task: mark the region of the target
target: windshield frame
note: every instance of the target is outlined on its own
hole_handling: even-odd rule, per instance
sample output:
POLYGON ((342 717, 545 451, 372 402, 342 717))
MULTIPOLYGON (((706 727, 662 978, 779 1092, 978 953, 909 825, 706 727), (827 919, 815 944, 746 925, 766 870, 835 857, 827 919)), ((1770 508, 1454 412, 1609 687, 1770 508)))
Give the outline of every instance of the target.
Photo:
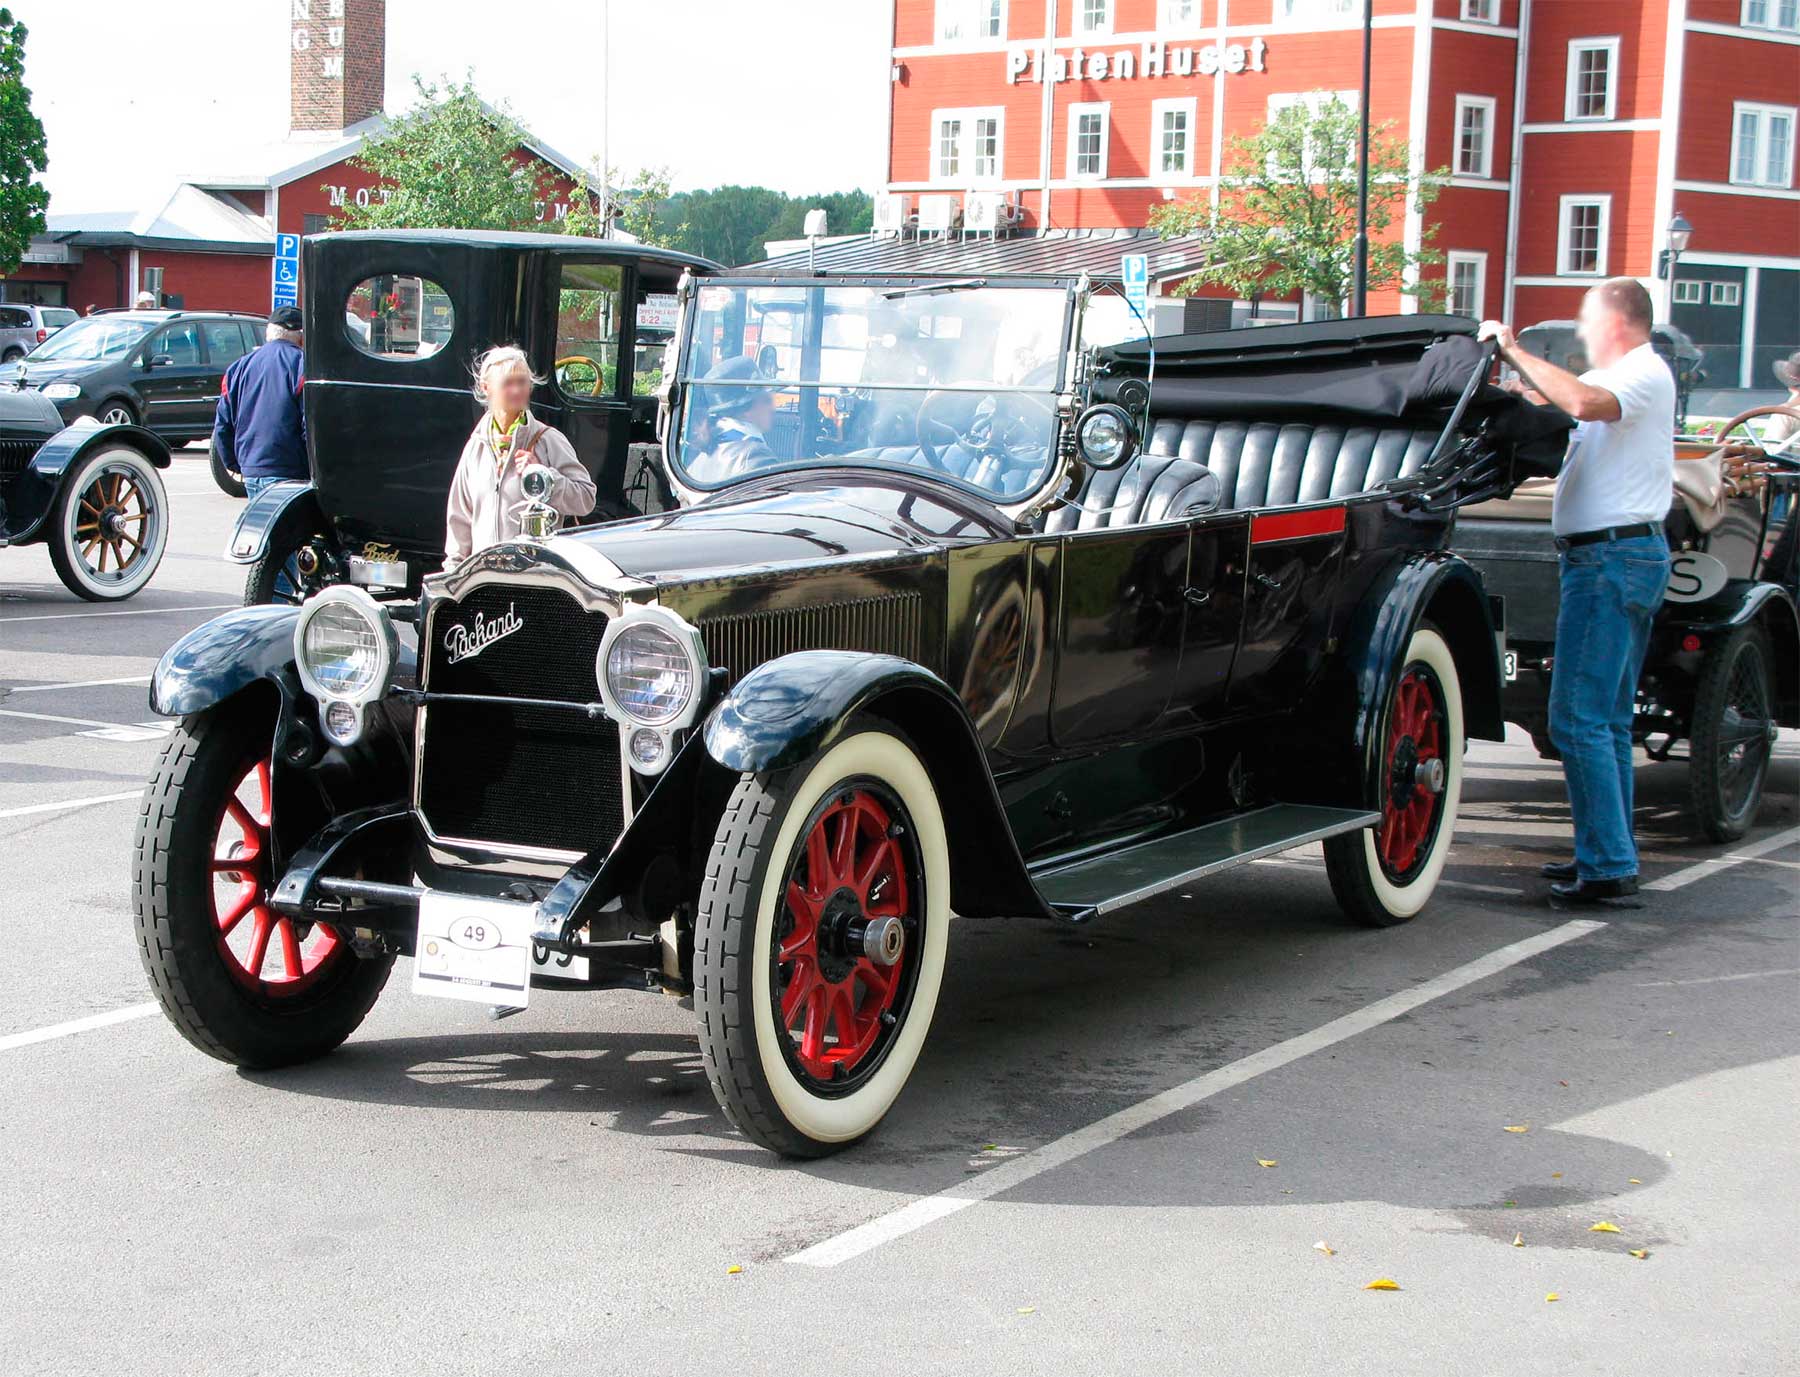
MULTIPOLYGON (((1065 400, 1079 384, 1075 344, 1081 327, 1084 279, 1073 275, 1034 276, 950 274, 757 274, 740 272, 711 275, 694 280, 683 304, 675 338, 675 372, 664 433, 664 466, 684 505, 692 505, 747 482, 829 471, 869 471, 929 480, 1008 513, 1028 510, 1041 502, 1044 494, 1061 482, 1068 468, 1061 437, 1067 420, 1065 400), (1033 395, 1051 399, 1053 412, 1048 458, 1040 480, 1030 490, 1004 496, 920 465, 889 464, 864 460, 841 462, 837 456, 822 455, 749 470, 712 483, 693 478, 678 458, 689 404, 697 388, 709 385, 692 374, 692 333, 699 314, 700 292, 722 288, 746 291, 774 289, 860 289, 908 295, 978 291, 1055 291, 1063 293, 1063 313, 1052 385, 1042 389, 984 383, 882 384, 884 390, 1033 395)), ((841 385, 789 379, 781 385, 807 389, 841 385)))

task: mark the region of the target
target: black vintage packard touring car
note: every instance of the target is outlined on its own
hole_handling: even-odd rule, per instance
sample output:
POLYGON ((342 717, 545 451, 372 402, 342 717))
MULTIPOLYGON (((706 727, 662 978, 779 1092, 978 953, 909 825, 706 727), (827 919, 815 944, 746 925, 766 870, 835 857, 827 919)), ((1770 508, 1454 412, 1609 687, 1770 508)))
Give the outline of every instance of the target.
POLYGON ((473 359, 493 344, 519 344, 547 379, 533 397, 533 413, 565 434, 598 482, 597 520, 662 509, 667 490, 659 469, 632 458, 656 438, 657 390, 680 275, 717 266, 690 255, 617 241, 532 233, 420 230, 333 232, 305 240, 305 409, 311 481, 274 485, 243 511, 227 549, 228 558, 247 566, 245 602, 294 604, 336 582, 366 586, 381 594, 418 592, 422 577, 442 566, 446 499, 459 455, 482 409, 471 390, 473 359))
POLYGON ((54 402, 39 391, 0 386, 0 547, 45 543, 57 576, 73 594, 90 601, 121 600, 133 596, 149 582, 161 560, 168 539, 169 506, 159 473, 171 463, 169 446, 160 436, 133 424, 103 424, 87 418, 66 426, 54 402))
POLYGON ((1454 317, 1360 321, 1091 353, 1080 348, 1084 282, 730 277, 687 285, 667 462, 680 510, 483 550, 403 604, 341 586, 293 607, 244 607, 189 634, 159 664, 151 704, 183 719, 150 786, 137 839, 135 913, 148 975, 172 1022, 209 1054, 267 1067, 322 1056, 359 1025, 400 954, 413 957, 413 991, 521 1007, 534 988, 634 985, 693 992, 710 1082, 729 1116, 751 1139, 786 1154, 827 1154, 868 1134, 907 1082, 936 1009, 952 916, 1090 920, 1241 862, 1322 839, 1333 893, 1352 916, 1379 925, 1412 919, 1434 891, 1451 840, 1466 739, 1502 733, 1497 636, 1478 577, 1445 547, 1454 505, 1507 489, 1530 443, 1516 401, 1482 384, 1489 357, 1454 317))

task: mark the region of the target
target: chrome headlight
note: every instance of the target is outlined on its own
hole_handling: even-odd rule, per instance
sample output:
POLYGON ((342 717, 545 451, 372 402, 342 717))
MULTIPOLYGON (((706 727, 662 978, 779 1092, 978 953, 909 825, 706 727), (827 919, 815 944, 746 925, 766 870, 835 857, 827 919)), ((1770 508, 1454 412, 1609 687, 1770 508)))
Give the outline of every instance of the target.
POLYGON ((389 687, 397 653, 397 636, 387 612, 360 588, 339 585, 307 601, 294 630, 294 652, 299 675, 306 690, 322 704, 321 722, 327 736, 340 745, 352 743, 361 733, 365 705, 382 697, 389 687))
POLYGON ((81 396, 81 389, 79 385, 72 383, 50 383, 42 387, 41 391, 44 396, 53 400, 70 400, 81 396))
POLYGON ((1091 407, 1081 416, 1077 426, 1077 444, 1084 461, 1094 469, 1107 470, 1119 468, 1129 461, 1134 451, 1136 442, 1135 429, 1128 414, 1122 407, 1109 403, 1102 403, 1091 407))
POLYGON ((642 774, 660 773, 672 756, 671 734, 692 725, 700 709, 707 664, 701 634, 678 614, 659 606, 631 605, 610 623, 598 653, 597 678, 603 699, 611 715, 621 724, 627 761, 642 774))

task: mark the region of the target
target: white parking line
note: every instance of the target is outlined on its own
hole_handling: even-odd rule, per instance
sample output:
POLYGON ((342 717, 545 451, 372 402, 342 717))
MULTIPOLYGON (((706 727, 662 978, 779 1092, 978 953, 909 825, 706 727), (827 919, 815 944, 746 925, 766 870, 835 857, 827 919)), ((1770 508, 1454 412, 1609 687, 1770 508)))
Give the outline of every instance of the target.
POLYGON ((1776 969, 1679 980, 1640 982, 1637 988, 1672 987, 1730 982, 1800 974, 1800 968, 1780 968, 1776 969))
POLYGON ((1710 858, 1658 878, 1641 886, 1645 891, 1670 891, 1678 889, 1706 876, 1748 860, 1753 860, 1765 854, 1800 842, 1800 827, 1794 827, 1738 849, 1722 857, 1710 858))
POLYGON ((5 819, 114 802, 141 799, 144 790, 139 790, 24 806, 0 811, 0 819, 5 819))
POLYGON ((241 603, 146 608, 111 611, 72 612, 59 614, 38 614, 20 617, 0 617, 0 626, 18 623, 93 617, 113 617, 154 615, 230 609, 240 607, 241 603))
POLYGON ((0 1036, 0 1052, 142 1018, 156 1013, 160 1007, 155 1001, 119 1008, 112 1011, 20 1033, 0 1036))
POLYGON ((117 723, 91 719, 0 709, 0 717, 4 717, 98 728, 112 728, 122 725, 117 723))
POLYGON ((150 682, 150 674, 138 675, 96 680, 40 684, 15 687, 10 690, 11 694, 72 689, 100 686, 142 684, 150 682))
POLYGON ((816 1267, 837 1266, 894 1239, 1005 1191, 1231 1088, 1383 1024, 1425 1004, 1607 925, 1596 920, 1573 920, 1536 936, 1505 946, 1410 989, 1404 990, 1314 1029, 1178 1085, 1001 1164, 975 1178, 909 1204, 785 1258, 787 1262, 816 1267))

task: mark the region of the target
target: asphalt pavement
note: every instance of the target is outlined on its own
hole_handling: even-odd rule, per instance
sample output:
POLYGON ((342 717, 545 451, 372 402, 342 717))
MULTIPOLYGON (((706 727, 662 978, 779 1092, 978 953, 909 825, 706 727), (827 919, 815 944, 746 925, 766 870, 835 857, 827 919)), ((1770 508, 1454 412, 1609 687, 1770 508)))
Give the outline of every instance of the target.
POLYGON ((1639 765, 1642 908, 1554 913, 1534 870, 1571 845, 1559 772, 1519 740, 1475 746, 1447 883, 1418 921, 1383 932, 1350 927, 1336 914, 1316 850, 1256 864, 1083 929, 1027 921, 959 923, 936 1023, 913 1082, 867 1145, 819 1164, 781 1162, 730 1131, 707 1092, 690 1009, 660 994, 542 995, 526 1014, 495 1024, 478 1007, 412 998, 403 961, 365 1026, 332 1058, 284 1073, 240 1073, 189 1048, 150 1003, 130 924, 132 803, 163 742, 144 700, 148 672, 173 638, 238 600, 242 572, 219 557, 239 504, 215 490, 200 450, 181 451, 167 481, 175 513, 168 555, 148 590, 123 606, 84 605, 63 591, 41 549, 0 550, 0 1353, 2 1374, 774 1373, 1619 1374, 1790 1374, 1800 1369, 1800 941, 1800 738, 1786 732, 1760 825, 1736 847, 1701 845, 1686 824, 1681 763, 1639 765))

